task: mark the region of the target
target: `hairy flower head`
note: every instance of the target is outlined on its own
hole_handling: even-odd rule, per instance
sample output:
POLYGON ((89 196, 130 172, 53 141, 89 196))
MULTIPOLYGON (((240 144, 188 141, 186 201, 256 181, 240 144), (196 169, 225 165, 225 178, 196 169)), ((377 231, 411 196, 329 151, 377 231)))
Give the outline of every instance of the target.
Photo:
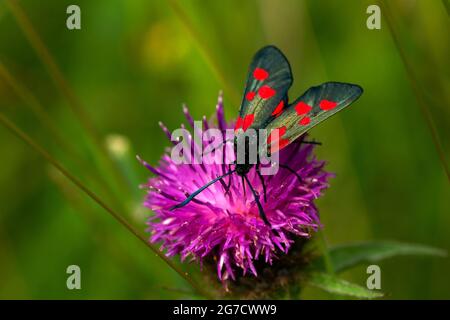
MULTIPOLYGON (((189 195, 205 184, 223 174, 226 169, 222 164, 175 164, 167 152, 163 155, 157 168, 141 161, 155 176, 142 186, 148 189, 144 205, 155 213, 148 219, 148 230, 151 234, 151 242, 161 243, 161 249, 166 250, 168 256, 180 255, 182 260, 189 258, 200 262, 211 257, 217 265, 217 273, 220 280, 235 279, 240 268, 244 275, 250 273, 257 276, 258 272, 254 261, 260 260, 270 264, 281 255, 287 254, 297 237, 308 238, 320 225, 318 213, 313 201, 320 196, 323 189, 327 188, 327 179, 332 175, 323 170, 324 162, 316 160, 313 154, 314 145, 301 143, 303 136, 279 152, 279 162, 294 170, 296 174, 281 167, 276 175, 264 176, 268 201, 261 201, 271 226, 266 225, 260 217, 255 200, 249 190, 244 194, 241 178, 235 174, 230 175, 232 188, 226 194, 226 184, 217 182, 202 192, 192 201, 184 207, 171 211, 170 208, 184 200, 189 195)), ((216 127, 222 130, 232 128, 231 124, 226 123, 223 110, 222 96, 219 96, 215 121, 202 120, 204 129, 216 127)), ((247 176, 259 195, 263 193, 262 184, 253 167, 247 176)), ((189 123, 193 127, 193 119, 184 106, 184 112, 189 123)), ((165 133, 170 137, 170 133, 166 127, 161 124, 165 133)))

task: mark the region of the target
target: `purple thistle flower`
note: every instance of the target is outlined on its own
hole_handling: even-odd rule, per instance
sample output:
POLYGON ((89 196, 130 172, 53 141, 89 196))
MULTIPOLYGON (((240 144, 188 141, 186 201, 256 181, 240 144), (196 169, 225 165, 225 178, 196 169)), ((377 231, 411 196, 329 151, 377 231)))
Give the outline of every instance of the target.
MULTIPOLYGON (((320 196, 323 189, 328 187, 327 180, 332 174, 323 170, 324 162, 316 160, 313 154, 314 145, 297 143, 293 143, 280 151, 279 161, 295 170, 302 180, 288 170, 280 168, 276 175, 264 177, 267 190, 267 202, 262 202, 266 214, 275 232, 263 222, 259 215, 257 206, 247 186, 247 192, 244 196, 240 177, 235 174, 231 175, 231 189, 226 195, 224 183, 215 183, 200 194, 186 206, 172 211, 168 209, 182 201, 191 193, 223 173, 223 164, 175 164, 168 154, 163 155, 159 167, 155 168, 140 160, 156 177, 150 179, 143 187, 148 189, 144 204, 156 214, 148 219, 148 230, 151 234, 151 242, 162 242, 161 249, 167 250, 168 257, 180 254, 182 261, 187 258, 201 262, 207 258, 213 258, 217 265, 217 273, 220 280, 236 279, 236 269, 242 269, 244 275, 251 273, 257 277, 258 272, 254 264, 255 260, 262 260, 269 264, 281 255, 288 253, 296 237, 307 238, 320 226, 318 211, 313 201, 320 196)), ((222 98, 220 94, 216 112, 217 126, 222 130, 232 128, 232 124, 227 124, 224 115, 222 98)), ((262 194, 262 185, 253 168, 247 176, 258 192, 262 194)), ((183 111, 191 127, 193 122, 187 108, 183 105, 183 111)), ((203 117, 203 126, 214 127, 212 121, 208 122, 203 117)), ((170 137, 170 131, 160 123, 165 133, 170 137)))

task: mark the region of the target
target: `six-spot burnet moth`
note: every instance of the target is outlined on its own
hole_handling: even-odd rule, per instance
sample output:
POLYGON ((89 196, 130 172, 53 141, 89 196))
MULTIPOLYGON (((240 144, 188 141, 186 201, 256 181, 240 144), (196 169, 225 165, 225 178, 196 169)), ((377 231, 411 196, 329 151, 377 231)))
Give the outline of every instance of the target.
MULTIPOLYGON (((335 82, 328 82, 310 88, 301 96, 290 104, 288 100, 288 91, 293 81, 291 70, 288 60, 280 50, 273 46, 266 46, 258 51, 254 57, 250 66, 245 89, 237 121, 235 127, 235 137, 234 142, 235 146, 240 137, 250 128, 255 129, 266 129, 269 134, 267 138, 268 153, 275 153, 293 142, 319 123, 348 106, 362 94, 363 90, 360 86, 354 84, 335 82)), ((234 168, 214 179, 191 194, 182 202, 171 208, 171 210, 185 206, 200 193, 214 183, 234 173, 242 177, 242 183, 245 192, 245 182, 247 182, 256 202, 261 219, 270 227, 270 223, 265 214, 259 195, 250 183, 247 174, 254 167, 262 183, 264 191, 264 179, 259 170, 259 163, 251 163, 248 156, 243 163, 234 163, 234 168)), ((248 141, 245 139, 245 149, 248 153, 248 141)), ((295 172, 288 167, 278 164, 283 168, 295 172)))

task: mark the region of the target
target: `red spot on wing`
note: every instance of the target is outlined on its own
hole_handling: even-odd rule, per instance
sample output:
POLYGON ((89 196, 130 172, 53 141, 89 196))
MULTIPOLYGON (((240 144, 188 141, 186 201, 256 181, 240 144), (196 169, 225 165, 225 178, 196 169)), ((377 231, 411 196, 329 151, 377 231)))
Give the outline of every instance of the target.
POLYGON ((267 99, 275 95, 276 91, 272 88, 266 85, 263 85, 259 90, 258 92, 259 96, 263 99, 267 99))
POLYGON ((250 91, 246 94, 246 98, 248 101, 252 101, 253 100, 255 96, 255 92, 251 91, 250 91))
POLYGON ((277 141, 281 139, 281 138, 286 132, 287 131, 286 126, 282 126, 284 127, 277 128, 271 131, 271 132, 267 139, 267 144, 272 144, 277 141), (271 141, 275 139, 277 140, 273 141, 271 141))
POLYGON ((311 111, 312 109, 313 108, 309 105, 301 101, 295 105, 295 109, 298 115, 304 115, 311 111))
POLYGON ((280 102, 272 113, 272 116, 276 116, 277 117, 282 113, 284 106, 284 100, 281 100, 280 102))
POLYGON ((253 73, 254 78, 258 80, 266 80, 264 79, 268 78, 269 74, 267 71, 261 68, 256 68, 253 73))
POLYGON ((285 147, 290 144, 290 140, 288 139, 282 139, 277 143, 279 144, 272 144, 270 149, 271 153, 277 152, 285 147))
POLYGON ((235 127, 235 131, 236 131, 240 128, 242 127, 243 123, 243 119, 239 116, 236 122, 235 127))
POLYGON ((267 143, 270 147, 270 148, 271 153, 273 153, 280 150, 285 147, 291 142, 289 141, 291 140, 282 138, 282 137, 286 132, 287 131, 286 126, 284 126, 273 130, 268 137, 267 142, 267 143))
POLYGON ((327 111, 325 110, 330 110, 336 107, 338 103, 333 101, 325 100, 325 99, 320 101, 319 105, 321 109, 327 111))
POLYGON ((303 117, 299 122, 299 124, 304 126, 309 124, 310 122, 310 118, 307 116, 303 117))
POLYGON ((245 132, 252 124, 254 120, 254 114, 248 114, 250 115, 246 115, 243 121, 243 125, 242 127, 245 132))

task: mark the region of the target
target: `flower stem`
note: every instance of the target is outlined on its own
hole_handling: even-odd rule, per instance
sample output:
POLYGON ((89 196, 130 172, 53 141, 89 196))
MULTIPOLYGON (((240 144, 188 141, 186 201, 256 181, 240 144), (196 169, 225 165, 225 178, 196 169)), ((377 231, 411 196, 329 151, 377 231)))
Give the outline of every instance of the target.
MULTIPOLYGON (((321 252, 324 260, 326 273, 330 275, 335 275, 335 271, 333 263, 328 249, 328 245, 323 229, 322 229, 318 231, 319 243, 319 249, 321 252)), ((331 294, 332 299, 339 300, 342 298, 339 295, 335 294, 331 294)))
POLYGON ((50 154, 38 144, 30 137, 7 118, 4 114, 0 113, 0 123, 4 126, 16 136, 27 144, 44 158, 76 186, 106 211, 118 222, 149 248, 171 268, 183 278, 200 294, 206 297, 210 297, 209 293, 195 283, 188 273, 182 270, 169 259, 160 251, 155 248, 141 235, 135 230, 133 226, 126 221, 121 215, 111 208, 104 202, 92 191, 88 188, 77 178, 69 172, 50 154))
POLYGON ((333 275, 335 274, 334 266, 333 265, 330 254, 329 253, 327 241, 324 233, 322 229, 317 232, 318 233, 319 241, 319 248, 321 252, 324 259, 325 267, 328 274, 333 275))

